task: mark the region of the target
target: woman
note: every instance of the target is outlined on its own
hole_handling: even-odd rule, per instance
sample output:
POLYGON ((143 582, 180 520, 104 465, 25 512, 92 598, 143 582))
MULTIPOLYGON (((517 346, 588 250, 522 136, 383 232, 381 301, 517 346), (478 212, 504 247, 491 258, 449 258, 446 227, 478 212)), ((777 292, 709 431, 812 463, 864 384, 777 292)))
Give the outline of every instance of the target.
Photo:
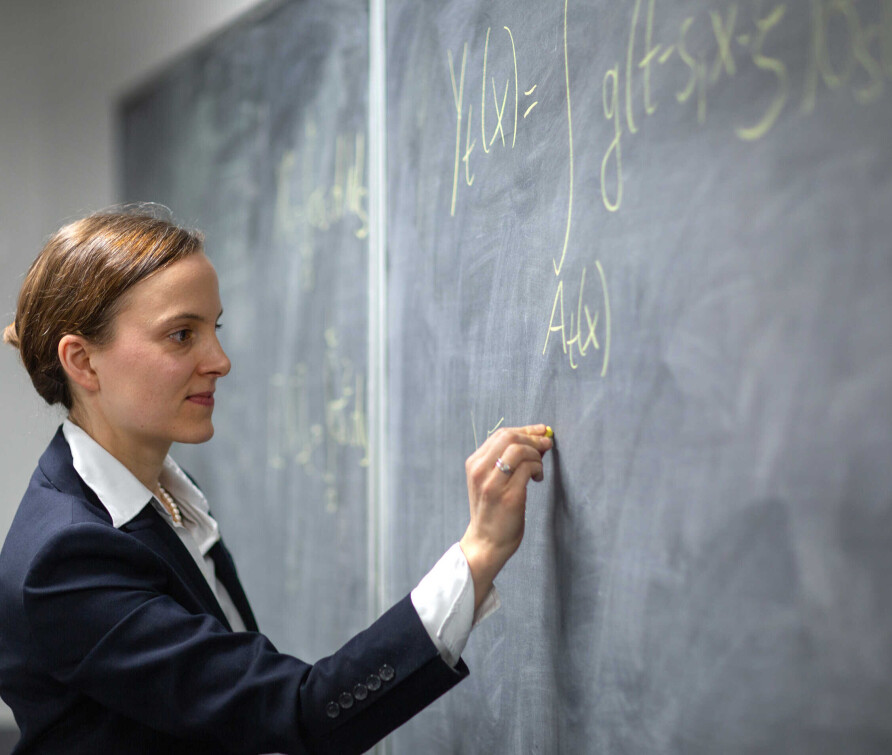
POLYGON ((471 517, 467 531, 414 590, 338 652, 312 665, 278 652, 258 630, 232 562, 201 492, 167 454, 172 442, 202 443, 211 437, 215 386, 231 367, 216 334, 222 312, 215 270, 202 250, 201 236, 143 211, 98 213, 60 229, 33 263, 21 289, 14 321, 3 338, 18 349, 37 391, 50 404, 61 403, 69 413, 36 468, 0 554, 0 694, 13 710, 22 734, 16 753, 282 753, 364 751, 468 674, 460 655, 473 624, 498 604, 491 582, 522 541, 527 482, 543 478, 542 457, 552 445, 543 425, 497 432, 467 460, 471 517))

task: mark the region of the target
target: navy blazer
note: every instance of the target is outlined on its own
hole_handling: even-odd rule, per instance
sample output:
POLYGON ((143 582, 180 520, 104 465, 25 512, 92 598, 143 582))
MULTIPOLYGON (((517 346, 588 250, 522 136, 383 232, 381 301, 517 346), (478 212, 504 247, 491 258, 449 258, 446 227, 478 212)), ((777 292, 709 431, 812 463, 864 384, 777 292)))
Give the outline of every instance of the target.
POLYGON ((455 670, 441 659, 407 596, 334 654, 311 665, 278 651, 258 629, 231 559, 221 541, 212 552, 218 574, 251 631, 232 632, 202 573, 175 533, 151 505, 118 530, 100 501, 74 470, 70 449, 60 429, 39 461, 0 554, 0 695, 13 710, 22 735, 15 753, 87 755, 242 753, 361 753, 464 678, 469 671, 461 660, 455 670))

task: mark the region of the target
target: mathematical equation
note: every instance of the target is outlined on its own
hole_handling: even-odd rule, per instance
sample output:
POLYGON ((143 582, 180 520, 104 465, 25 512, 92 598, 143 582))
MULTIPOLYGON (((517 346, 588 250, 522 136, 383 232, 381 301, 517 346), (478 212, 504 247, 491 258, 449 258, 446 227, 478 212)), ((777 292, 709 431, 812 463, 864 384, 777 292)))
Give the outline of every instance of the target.
POLYGON ((800 114, 812 114, 820 88, 851 91, 856 104, 869 105, 882 97, 886 78, 892 78, 892 1, 880 0, 870 4, 853 0, 810 0, 792 5, 784 3, 730 2, 720 10, 705 10, 683 19, 672 37, 662 43, 654 40, 656 0, 649 0, 642 15, 644 0, 635 0, 628 32, 625 60, 616 62, 603 76, 603 114, 611 126, 611 138, 602 160, 600 182, 603 205, 615 213, 622 205, 624 177, 622 166, 623 134, 636 135, 642 121, 656 114, 657 70, 682 66, 685 83, 671 94, 677 105, 692 104, 698 125, 706 124, 710 91, 745 76, 756 76, 764 93, 748 105, 733 133, 741 140, 754 141, 766 136, 795 98, 793 71, 805 70, 798 96, 800 114), (800 27, 807 28, 807 44, 800 46, 789 44, 789 34, 800 27))
MULTIPOLYGON (((703 126, 709 118, 709 103, 722 87, 744 86, 732 128, 734 138, 750 143, 765 137, 793 105, 803 117, 813 113, 821 91, 849 92, 857 105, 873 104, 883 96, 886 80, 892 79, 892 0, 805 0, 796 4, 766 0, 735 0, 685 16, 678 22, 659 22, 657 0, 632 0, 630 18, 616 36, 626 48, 608 67, 601 80, 601 102, 597 104, 598 143, 604 144, 599 176, 594 176, 604 208, 615 213, 622 207, 625 179, 622 157, 644 122, 672 106, 691 109, 691 122, 703 126)), ((510 25, 487 27, 479 70, 470 71, 468 42, 460 46, 460 56, 447 49, 446 58, 455 116, 450 214, 454 217, 461 192, 474 185, 475 168, 501 151, 514 149, 525 120, 544 111, 535 109, 544 93, 518 62, 525 60, 510 25)), ((542 355, 559 352, 573 370, 588 358, 606 375, 610 358, 611 324, 608 279, 601 259, 583 259, 571 243, 576 186, 570 52, 567 29, 570 0, 563 0, 563 45, 561 51, 565 109, 555 124, 566 132, 567 195, 563 238, 545 243, 553 249, 551 307, 543 329, 542 355), (599 285, 590 285, 596 271, 599 285)), ((557 82, 557 76, 540 73, 543 81, 557 82)))
POLYGON ((311 290, 315 283, 314 265, 315 245, 315 232, 326 231, 343 222, 352 221, 354 237, 364 240, 368 235, 368 187, 364 184, 365 162, 365 137, 363 133, 341 134, 336 137, 334 163, 317 170, 313 162, 322 152, 315 124, 310 120, 305 129, 305 140, 299 153, 304 157, 299 160, 297 149, 286 150, 279 161, 276 172, 276 200, 274 220, 274 237, 281 242, 289 243, 294 239, 298 240, 297 248, 301 259, 301 280, 304 290, 311 290), (326 176, 319 181, 317 174, 326 176))
POLYGON ((609 295, 606 278, 601 261, 595 260, 595 267, 599 277, 601 298, 605 319, 603 326, 599 329, 600 307, 591 312, 585 293, 587 267, 583 267, 579 281, 575 312, 572 307, 572 298, 569 307, 565 306, 564 277, 558 276, 555 295, 548 323, 542 354, 546 354, 551 336, 555 337, 555 343, 559 343, 570 367, 575 370, 587 355, 601 353, 601 377, 606 376, 610 355, 611 328, 609 295), (598 338, 599 331, 603 333, 604 342, 603 347, 598 338))
POLYGON ((340 449, 353 449, 352 459, 358 467, 367 467, 369 462, 368 426, 365 405, 365 378, 350 359, 339 354, 338 334, 331 328, 325 331, 325 351, 320 371, 313 372, 307 362, 299 362, 287 373, 274 373, 270 379, 268 458, 271 468, 284 469, 290 465, 298 466, 308 477, 322 481, 325 487, 326 511, 334 512, 339 508, 336 474, 343 462, 338 456, 340 449))
MULTIPOLYGON (((504 87, 496 85, 496 76, 492 74, 493 68, 490 62, 490 40, 492 28, 487 29, 483 56, 479 107, 480 143, 484 155, 489 155, 493 148, 508 147, 505 119, 509 93, 513 86, 513 109, 508 112, 511 150, 515 147, 520 113, 520 91, 516 47, 512 31, 507 25, 502 28, 507 39, 503 41, 506 53, 510 49, 511 61, 504 77, 504 87), (489 100, 487 86, 487 69, 489 65, 492 101, 489 100), (491 110, 490 128, 487 129, 487 110, 491 110), (503 93, 499 99, 499 90, 503 93)), ((464 181, 467 186, 473 186, 474 176, 471 166, 472 154, 477 145, 476 135, 472 140, 473 116, 473 102, 468 103, 466 114, 464 151, 462 152, 462 139, 468 47, 466 42, 462 49, 462 55, 457 84, 455 63, 451 49, 447 54, 456 118, 455 154, 453 174, 453 187, 450 214, 454 216, 460 176, 463 164, 464 181)), ((524 90, 524 111, 521 119, 526 119, 538 104, 535 95, 538 85, 534 84, 524 90)))
MULTIPOLYGON (((457 68, 452 50, 447 50, 447 62, 451 83, 456 122, 450 215, 454 216, 460 186, 473 186, 475 176, 472 166, 472 160, 479 136, 483 154, 480 159, 499 149, 514 149, 517 143, 518 129, 540 102, 537 97, 538 83, 521 78, 515 37, 509 26, 502 26, 502 33, 493 38, 491 26, 486 31, 481 68, 479 110, 480 133, 472 137, 474 102, 465 103, 468 44, 462 46, 461 63, 457 68), (513 107, 505 113, 513 94, 513 107)), ((592 297, 592 286, 586 291, 587 264, 573 275, 576 292, 576 306, 565 306, 566 290, 570 288, 565 264, 570 243, 575 185, 572 116, 567 28, 568 0, 564 1, 563 20, 563 51, 568 153, 568 193, 565 229, 559 252, 551 261, 554 289, 553 303, 547 323, 543 324, 543 356, 547 355, 550 343, 559 346, 571 369, 577 369, 584 359, 599 356, 602 377, 606 375, 610 356, 611 326, 607 280, 600 260, 594 260, 600 283, 592 297)))

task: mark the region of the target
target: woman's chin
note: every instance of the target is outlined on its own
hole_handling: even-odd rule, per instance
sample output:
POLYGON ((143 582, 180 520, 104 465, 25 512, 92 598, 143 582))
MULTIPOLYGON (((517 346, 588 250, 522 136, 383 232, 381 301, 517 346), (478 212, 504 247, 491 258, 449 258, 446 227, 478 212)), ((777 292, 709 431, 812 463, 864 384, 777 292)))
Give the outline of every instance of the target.
POLYGON ((175 442, 186 444, 198 444, 206 442, 212 438, 215 432, 212 424, 209 420, 206 424, 199 427, 189 428, 181 433, 175 438, 175 442))

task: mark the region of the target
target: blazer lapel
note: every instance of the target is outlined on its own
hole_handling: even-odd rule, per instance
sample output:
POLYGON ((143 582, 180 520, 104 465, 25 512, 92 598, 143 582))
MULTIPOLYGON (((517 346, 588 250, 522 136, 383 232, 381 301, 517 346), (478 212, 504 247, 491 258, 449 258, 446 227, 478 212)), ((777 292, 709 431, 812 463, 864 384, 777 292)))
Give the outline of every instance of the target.
POLYGON ((247 630, 257 632, 258 626, 245 593, 238 577, 233 560, 228 550, 224 545, 221 539, 211 547, 209 554, 214 561, 216 574, 222 583, 240 614, 247 630))
MULTIPOLYGON (((180 579, 198 606, 219 620, 228 630, 232 628, 202 572, 178 536, 151 505, 147 504, 135 518, 120 528, 140 541, 164 559, 180 579)), ((84 483, 74 468, 71 451, 60 426, 56 434, 40 460, 39 465, 44 474, 58 490, 84 500, 92 514, 111 524, 111 517, 91 488, 84 483)), ((247 627, 256 631, 256 622, 239 581, 231 557, 219 541, 211 551, 221 581, 229 592, 247 627)))
POLYGON ((120 528, 125 531, 164 558, 190 591, 198 604, 220 621, 231 631, 232 628, 221 608, 204 575, 187 549, 173 530, 154 509, 150 503, 136 517, 120 528))

